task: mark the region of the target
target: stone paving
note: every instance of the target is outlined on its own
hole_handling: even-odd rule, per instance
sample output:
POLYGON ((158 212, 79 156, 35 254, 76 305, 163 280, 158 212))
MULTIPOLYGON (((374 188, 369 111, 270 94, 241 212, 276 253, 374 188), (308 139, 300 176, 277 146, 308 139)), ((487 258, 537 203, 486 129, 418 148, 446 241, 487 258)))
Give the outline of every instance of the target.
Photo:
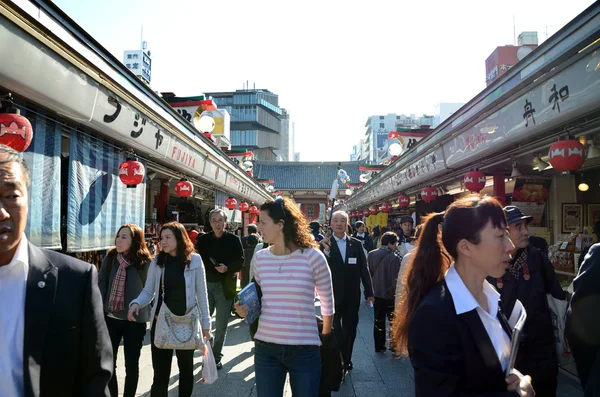
MULTIPOLYGON (((371 397, 375 396, 398 397, 414 396, 414 389, 412 367, 407 359, 394 359, 389 351, 385 353, 375 353, 373 343, 373 310, 365 303, 360 310, 360 319, 353 357, 354 368, 347 377, 339 392, 332 393, 332 397, 371 397)), ((231 316, 223 360, 223 368, 219 373, 219 380, 211 385, 201 383, 200 376, 202 358, 200 352, 196 352, 194 370, 196 380, 193 396, 212 397, 257 397, 254 385, 253 352, 253 342, 249 339, 248 326, 241 320, 231 316)), ((140 378, 137 392, 139 396, 149 396, 153 373, 151 359, 149 331, 147 333, 140 360, 140 378)), ((583 397, 580 386, 561 374, 559 381, 557 397, 583 397)), ((122 393, 125 373, 122 347, 117 359, 117 372, 120 391, 122 393)), ((174 357, 173 362, 169 396, 177 397, 178 373, 176 360, 174 357)), ((284 396, 291 397, 291 392, 287 384, 284 396)))

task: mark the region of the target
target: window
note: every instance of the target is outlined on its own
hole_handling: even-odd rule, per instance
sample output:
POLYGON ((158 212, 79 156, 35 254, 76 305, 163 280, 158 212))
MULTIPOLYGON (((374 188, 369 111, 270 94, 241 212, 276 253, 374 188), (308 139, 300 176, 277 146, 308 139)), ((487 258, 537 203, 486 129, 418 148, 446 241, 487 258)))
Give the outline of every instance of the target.
POLYGON ((127 54, 127 59, 132 59, 132 54, 127 54))
POLYGON ((307 210, 307 216, 309 219, 313 219, 314 217, 314 205, 310 204, 312 205, 308 205, 307 210))
POLYGON ((126 66, 127 68, 131 68, 131 64, 129 63, 127 63, 126 66))
POLYGON ((384 119, 384 116, 379 116, 379 119, 382 120, 384 119))
POLYGON ((133 54, 133 59, 138 59, 138 54, 133 54))
POLYGON ((139 63, 133 63, 133 67, 131 68, 135 69, 138 69, 139 67, 139 63))
POLYGON ((379 127, 382 128, 386 127, 385 126, 385 123, 380 123, 379 127))

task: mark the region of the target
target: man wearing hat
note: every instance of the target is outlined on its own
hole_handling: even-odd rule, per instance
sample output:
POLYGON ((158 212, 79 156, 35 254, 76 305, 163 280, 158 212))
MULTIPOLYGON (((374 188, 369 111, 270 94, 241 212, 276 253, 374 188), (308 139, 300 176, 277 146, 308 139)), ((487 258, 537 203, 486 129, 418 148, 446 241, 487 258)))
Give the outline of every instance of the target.
POLYGON ((414 231, 414 222, 413 218, 409 215, 405 215, 401 217, 400 224, 402 230, 402 234, 399 238, 399 245, 404 245, 404 243, 412 243, 413 239, 414 231))
POLYGON ((553 266, 546 255, 529 243, 528 225, 534 217, 524 215, 517 206, 508 206, 504 208, 507 219, 509 236, 515 247, 510 265, 503 277, 495 279, 488 278, 489 282, 497 288, 501 295, 501 303, 505 313, 511 313, 516 301, 519 300, 524 306, 527 313, 527 319, 524 327, 522 340, 515 366, 518 370, 531 376, 533 381, 533 387, 538 397, 555 396, 556 392, 558 371, 558 361, 556 353, 554 333, 550 311, 548 307, 546 294, 552 294, 556 299, 567 299, 556 277, 553 266))

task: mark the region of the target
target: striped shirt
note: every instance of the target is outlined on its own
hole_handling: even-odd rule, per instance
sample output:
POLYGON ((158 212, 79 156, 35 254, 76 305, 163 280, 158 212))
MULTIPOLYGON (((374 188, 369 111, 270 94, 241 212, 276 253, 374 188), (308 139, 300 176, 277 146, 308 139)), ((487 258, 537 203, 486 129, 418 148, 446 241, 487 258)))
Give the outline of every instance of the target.
POLYGON ((259 324, 255 339, 265 342, 284 345, 321 345, 315 315, 315 291, 319 295, 321 302, 321 314, 326 317, 334 314, 333 290, 330 270, 322 251, 312 248, 307 249, 299 249, 287 255, 273 255, 270 249, 266 249, 256 252, 252 260, 255 279, 262 289, 261 312, 259 324))

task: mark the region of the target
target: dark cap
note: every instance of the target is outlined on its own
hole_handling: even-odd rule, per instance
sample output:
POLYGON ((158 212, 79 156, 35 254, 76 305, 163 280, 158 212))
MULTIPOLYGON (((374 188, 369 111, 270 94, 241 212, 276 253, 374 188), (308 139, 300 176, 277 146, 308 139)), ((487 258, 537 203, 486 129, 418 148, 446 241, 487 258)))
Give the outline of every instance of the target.
POLYGON ((507 219, 508 224, 510 224, 523 220, 525 220, 527 224, 531 222, 533 219, 533 217, 524 215, 523 213, 518 207, 514 206, 506 206, 504 209, 507 219))
POLYGON ((413 224, 414 226, 414 221, 412 217, 408 215, 404 215, 406 216, 402 216, 400 222, 401 224, 405 222, 409 222, 413 224))

